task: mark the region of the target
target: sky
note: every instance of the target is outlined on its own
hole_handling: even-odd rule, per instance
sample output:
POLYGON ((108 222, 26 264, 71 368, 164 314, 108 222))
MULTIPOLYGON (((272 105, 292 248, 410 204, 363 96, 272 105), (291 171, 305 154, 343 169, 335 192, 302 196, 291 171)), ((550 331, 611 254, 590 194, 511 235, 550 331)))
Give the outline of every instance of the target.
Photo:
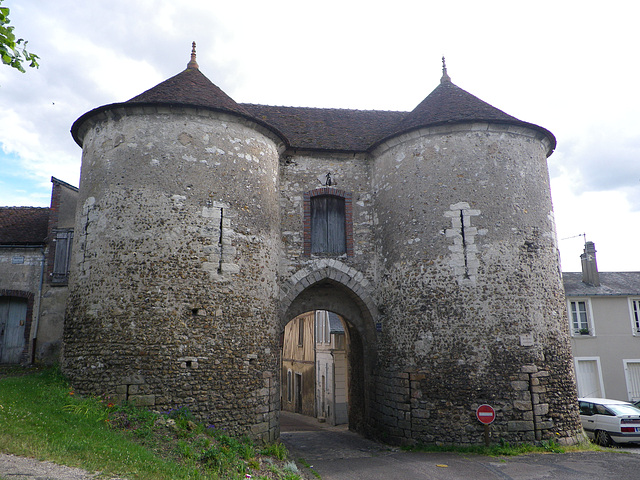
POLYGON ((78 187, 82 151, 69 134, 72 123, 85 112, 102 105, 125 101, 187 68, 193 40, 197 42, 197 59, 201 72, 237 102, 274 105, 411 111, 439 84, 444 55, 448 72, 454 84, 521 120, 539 125, 553 132, 559 144, 548 162, 563 271, 578 271, 585 239, 596 244, 599 271, 640 271, 640 255, 636 249, 640 232, 640 37, 636 31, 640 4, 630 1, 553 0, 519 1, 341 0, 306 1, 130 0, 90 1, 64 0, 4 0, 17 36, 28 40, 29 50, 41 56, 40 67, 23 73, 0 64, 0 206, 49 206, 52 176, 78 187))

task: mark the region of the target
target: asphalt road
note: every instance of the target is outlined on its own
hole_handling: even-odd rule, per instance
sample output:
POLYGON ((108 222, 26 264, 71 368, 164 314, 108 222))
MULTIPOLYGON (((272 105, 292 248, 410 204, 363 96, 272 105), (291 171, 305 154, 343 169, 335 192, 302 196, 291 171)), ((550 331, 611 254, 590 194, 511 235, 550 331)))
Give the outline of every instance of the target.
POLYGON ((512 457, 492 457, 446 453, 405 452, 365 439, 343 427, 328 427, 309 417, 281 412, 281 439, 296 459, 303 458, 325 480, 388 480, 392 479, 467 480, 532 480, 551 479, 574 480, 640 480, 640 454, 640 449, 611 449, 607 451, 559 454, 535 454, 512 457))

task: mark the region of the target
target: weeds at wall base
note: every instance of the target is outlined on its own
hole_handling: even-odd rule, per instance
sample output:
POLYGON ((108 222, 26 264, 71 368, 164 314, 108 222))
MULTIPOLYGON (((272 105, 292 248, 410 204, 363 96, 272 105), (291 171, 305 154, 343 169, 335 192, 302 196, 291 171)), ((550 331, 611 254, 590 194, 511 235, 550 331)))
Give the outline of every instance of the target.
POLYGON ((473 454, 496 457, 503 456, 512 456, 537 453, 564 453, 576 451, 595 451, 599 448, 589 442, 572 446, 563 446, 559 444, 553 439, 549 439, 533 444, 525 443, 512 445, 508 442, 501 440, 496 444, 488 447, 481 445, 464 446, 442 445, 429 445, 419 444, 401 447, 404 451, 439 452, 451 452, 465 454, 473 454))
POLYGON ((130 404, 116 405, 103 398, 84 398, 77 395, 56 369, 51 369, 20 376, 0 376, 0 451, 45 460, 136 480, 225 479, 257 479, 300 480, 295 463, 289 462, 287 449, 280 443, 258 447, 247 438, 232 438, 214 427, 195 422, 194 417, 187 407, 161 413, 138 408, 130 404))

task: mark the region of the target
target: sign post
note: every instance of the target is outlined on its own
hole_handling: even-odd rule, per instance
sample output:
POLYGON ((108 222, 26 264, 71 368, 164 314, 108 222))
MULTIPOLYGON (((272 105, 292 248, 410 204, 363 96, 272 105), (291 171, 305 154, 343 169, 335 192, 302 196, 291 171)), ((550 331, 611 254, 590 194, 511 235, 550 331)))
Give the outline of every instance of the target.
POLYGON ((484 434, 485 444, 488 448, 489 444, 489 439, 490 425, 495 419, 495 412, 494 408, 487 404, 483 404, 478 407, 476 411, 476 416, 479 421, 484 424, 484 434))

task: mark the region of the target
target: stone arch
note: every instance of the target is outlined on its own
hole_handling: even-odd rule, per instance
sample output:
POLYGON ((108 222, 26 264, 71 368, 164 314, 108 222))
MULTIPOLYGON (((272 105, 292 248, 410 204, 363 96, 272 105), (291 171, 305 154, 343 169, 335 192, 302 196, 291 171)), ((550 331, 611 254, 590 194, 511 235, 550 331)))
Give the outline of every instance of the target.
POLYGON ((375 384, 375 368, 377 357, 376 325, 378 314, 369 283, 360 272, 335 259, 319 259, 312 262, 297 272, 281 286, 280 311, 280 331, 284 331, 286 324, 300 314, 314 310, 327 310, 338 314, 345 320, 349 339, 349 363, 350 367, 349 398, 349 428, 365 434, 371 418, 371 397, 375 384))
MULTIPOLYGON (((361 272, 335 259, 319 259, 313 261, 299 270, 280 286, 280 329, 282 330, 291 318, 306 311, 304 292, 314 287, 327 284, 332 285, 343 292, 359 310, 358 320, 354 317, 352 321, 371 346, 375 345, 375 327, 377 323, 379 313, 371 290, 372 285, 361 272)), ((335 303, 323 298, 317 298, 312 301, 328 307, 327 310, 333 310, 330 307, 337 308, 335 303)), ((348 308, 345 304, 344 308, 348 308)))

